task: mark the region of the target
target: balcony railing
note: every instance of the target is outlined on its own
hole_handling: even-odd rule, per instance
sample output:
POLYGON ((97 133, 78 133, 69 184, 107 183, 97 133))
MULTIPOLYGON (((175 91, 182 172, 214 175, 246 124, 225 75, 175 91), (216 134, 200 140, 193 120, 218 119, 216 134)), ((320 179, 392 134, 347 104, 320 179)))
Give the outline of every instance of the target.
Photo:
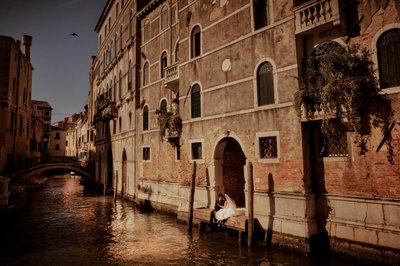
POLYGON ((165 69, 165 86, 169 89, 173 91, 177 91, 179 88, 179 67, 177 63, 174 64, 169 66, 168 65, 165 69))
POLYGON ((318 0, 316 1, 309 1, 295 8, 296 34, 299 34, 316 28, 325 25, 329 25, 330 22, 334 26, 341 24, 341 17, 339 3, 340 0, 318 0))

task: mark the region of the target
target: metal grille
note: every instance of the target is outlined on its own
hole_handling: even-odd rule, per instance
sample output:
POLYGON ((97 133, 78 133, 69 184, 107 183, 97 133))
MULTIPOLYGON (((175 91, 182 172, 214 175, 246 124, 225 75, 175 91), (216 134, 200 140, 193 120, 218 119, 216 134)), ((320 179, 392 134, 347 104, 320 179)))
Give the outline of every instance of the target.
POLYGON ((265 158, 267 159, 272 158, 276 158, 278 157, 277 142, 277 138, 276 136, 272 136, 270 137, 261 137, 259 140, 259 146, 260 158, 265 158))
POLYGON ((324 157, 341 157, 348 156, 347 140, 347 136, 346 132, 345 132, 336 131, 329 134, 325 134, 323 137, 324 142, 322 146, 321 155, 324 157))
POLYGON ((144 147, 143 150, 143 161, 147 161, 150 160, 150 147, 144 147))
POLYGON ((194 143, 191 144, 192 152, 192 158, 193 160, 202 159, 202 143, 198 142, 194 143))
POLYGON ((328 41, 330 42, 325 42, 320 44, 313 50, 312 55, 316 57, 320 57, 323 56, 329 52, 335 50, 340 50, 344 51, 344 48, 338 43, 334 41, 328 41))

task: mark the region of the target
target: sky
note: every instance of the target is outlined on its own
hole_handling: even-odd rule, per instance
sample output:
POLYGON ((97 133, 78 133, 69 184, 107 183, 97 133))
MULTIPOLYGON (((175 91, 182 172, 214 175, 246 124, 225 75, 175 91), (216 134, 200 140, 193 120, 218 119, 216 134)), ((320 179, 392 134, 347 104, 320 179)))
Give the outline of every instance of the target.
POLYGON ((52 122, 59 121, 72 114, 84 111, 84 106, 87 102, 90 85, 89 76, 91 57, 97 54, 97 34, 94 29, 107 0, 0 0, 0 35, 13 37, 22 41, 22 35, 32 35, 31 60, 34 69, 32 79, 32 99, 48 101, 52 108, 52 122), (76 32, 80 37, 70 35, 76 32))

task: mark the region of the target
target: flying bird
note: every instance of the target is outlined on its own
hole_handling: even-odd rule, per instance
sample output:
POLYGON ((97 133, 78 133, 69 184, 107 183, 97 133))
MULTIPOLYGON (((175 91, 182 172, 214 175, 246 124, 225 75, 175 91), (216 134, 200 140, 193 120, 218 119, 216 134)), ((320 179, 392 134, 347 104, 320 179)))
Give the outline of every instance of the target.
POLYGON ((75 33, 71 33, 72 36, 80 37, 79 36, 78 34, 74 32, 75 33))

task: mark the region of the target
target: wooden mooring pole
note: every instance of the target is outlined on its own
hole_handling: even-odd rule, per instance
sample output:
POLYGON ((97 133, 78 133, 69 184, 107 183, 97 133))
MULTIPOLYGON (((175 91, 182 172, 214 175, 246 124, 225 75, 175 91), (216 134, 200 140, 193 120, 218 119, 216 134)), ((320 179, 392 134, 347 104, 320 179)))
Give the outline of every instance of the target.
POLYGON ((249 209, 248 214, 248 247, 251 247, 253 244, 254 221, 254 193, 253 172, 253 166, 251 162, 249 162, 247 168, 248 166, 248 205, 249 209))
POLYGON ((195 188, 196 170, 196 163, 194 160, 193 165, 192 174, 190 192, 189 204, 189 208, 188 227, 188 231, 192 231, 193 215, 193 210, 194 198, 195 188))
POLYGON ((115 185, 114 194, 114 201, 115 203, 117 199, 117 195, 118 181, 118 171, 116 171, 115 185))

